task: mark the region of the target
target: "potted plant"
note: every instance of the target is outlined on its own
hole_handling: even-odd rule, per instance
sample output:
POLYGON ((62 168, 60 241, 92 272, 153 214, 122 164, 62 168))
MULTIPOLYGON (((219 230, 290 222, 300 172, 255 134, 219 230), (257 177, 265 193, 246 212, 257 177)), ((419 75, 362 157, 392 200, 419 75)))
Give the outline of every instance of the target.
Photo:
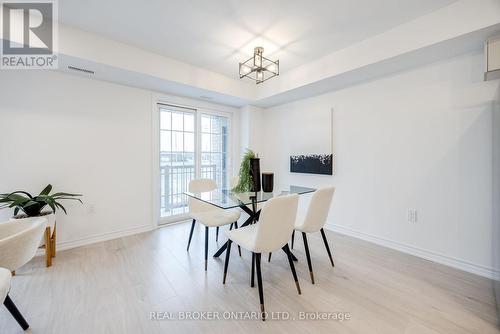
POLYGON ((240 166, 239 175, 239 182, 232 190, 237 193, 248 192, 259 192, 261 187, 260 182, 260 164, 258 156, 252 150, 248 149, 247 150, 244 155, 240 166))
POLYGON ((48 224, 44 241, 42 241, 41 246, 46 245, 47 262, 47 266, 50 266, 51 262, 50 258, 55 257, 55 239, 56 235, 55 231, 56 225, 55 213, 59 209, 67 214, 65 207, 59 202, 62 200, 74 200, 84 204, 78 197, 82 195, 60 192, 49 194, 52 190, 52 185, 48 184, 38 195, 34 196, 25 191, 16 191, 9 193, 0 194, 0 209, 9 208, 14 210, 12 219, 22 219, 42 216, 48 220, 48 224), (48 207, 49 210, 44 210, 48 207))

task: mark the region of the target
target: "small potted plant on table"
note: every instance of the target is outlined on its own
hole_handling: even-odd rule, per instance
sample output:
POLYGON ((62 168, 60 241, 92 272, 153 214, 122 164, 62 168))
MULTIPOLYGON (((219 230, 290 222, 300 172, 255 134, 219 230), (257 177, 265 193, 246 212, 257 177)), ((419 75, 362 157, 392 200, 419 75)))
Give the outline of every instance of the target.
POLYGON ((52 189, 52 185, 48 184, 38 195, 34 196, 25 191, 15 191, 10 193, 0 194, 0 209, 7 208, 11 208, 15 210, 12 219, 16 220, 42 216, 48 220, 48 224, 45 232, 45 236, 40 246, 45 247, 46 257, 46 267, 52 266, 52 259, 56 253, 56 218, 55 214, 58 209, 62 210, 67 215, 65 207, 59 202, 62 200, 75 200, 83 203, 78 197, 82 195, 59 192, 51 194, 52 189), (49 210, 43 210, 47 208, 48 206, 49 210))

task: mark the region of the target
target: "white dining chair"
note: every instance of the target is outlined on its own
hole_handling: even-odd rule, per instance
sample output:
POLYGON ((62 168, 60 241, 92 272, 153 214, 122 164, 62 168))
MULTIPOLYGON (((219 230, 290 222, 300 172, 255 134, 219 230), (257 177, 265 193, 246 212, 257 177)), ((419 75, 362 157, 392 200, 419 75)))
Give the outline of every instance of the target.
MULTIPOLYGON (((238 210, 230 209, 225 210, 191 197, 188 197, 189 214, 192 219, 192 223, 188 241, 187 249, 189 252, 189 249, 193 233, 196 222, 205 226, 205 271, 207 270, 208 256, 208 245, 209 227, 218 227, 234 223, 237 228, 237 221, 240 217, 240 213, 238 210)), ((190 193, 199 193, 212 191, 217 188, 216 181, 209 179, 198 179, 190 181, 188 188, 190 193)))
POLYGON ((0 267, 6 268, 14 273, 19 268, 31 260, 34 256, 42 238, 44 232, 47 225, 47 218, 37 217, 35 218, 17 220, 0 223, 0 267))
POLYGON ((11 273, 9 269, 4 268, 0 268, 0 300, 15 319, 22 328, 23 330, 27 330, 29 327, 29 325, 20 312, 12 300, 9 295, 11 279, 11 273))
POLYGON ((258 223, 235 229, 226 232, 228 239, 224 269, 223 284, 225 284, 229 262, 231 246, 232 242, 252 252, 252 281, 251 286, 253 286, 254 271, 254 263, 257 273, 257 277, 262 320, 265 320, 265 313, 261 267, 261 254, 267 252, 272 252, 281 249, 286 253, 298 293, 301 294, 300 287, 288 244, 294 227, 298 203, 298 194, 292 194, 273 198, 267 201, 264 205, 261 212, 260 218, 258 223))
MULTIPOLYGON (((313 194, 308 210, 304 217, 297 217, 295 224, 295 230, 301 232, 305 250, 312 284, 315 283, 307 237, 307 233, 321 232, 322 238, 332 266, 334 268, 334 263, 326 236, 323 228, 326 223, 333 196, 335 191, 335 187, 329 187, 325 188, 319 189, 313 194)), ((295 232, 292 235, 292 245, 294 237, 295 232)))

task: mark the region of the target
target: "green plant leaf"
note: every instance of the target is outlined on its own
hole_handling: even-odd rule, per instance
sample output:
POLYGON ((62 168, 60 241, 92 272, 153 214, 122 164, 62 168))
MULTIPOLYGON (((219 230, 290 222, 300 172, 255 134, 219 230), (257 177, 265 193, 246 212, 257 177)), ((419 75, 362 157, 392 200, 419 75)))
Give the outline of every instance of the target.
POLYGON ((56 202, 55 205, 59 208, 66 214, 67 214, 66 209, 60 204, 56 202))
POLYGON ((13 192, 9 194, 8 193, 6 197, 10 197, 14 195, 15 196, 20 196, 16 194, 23 194, 30 198, 33 198, 33 196, 27 192, 23 191, 16 191, 14 192, 13 192))
POLYGON ((52 189, 52 185, 50 184, 48 184, 40 193, 40 195, 48 195, 52 189))
POLYGON ((47 198, 46 200, 47 205, 49 205, 50 209, 51 207, 53 213, 57 212, 56 211, 55 201, 52 199, 51 198, 47 198))
POLYGON ((252 179, 250 173, 250 159, 255 158, 255 154, 252 150, 248 149, 247 150, 244 155, 240 166, 239 175, 239 183, 233 189, 233 191, 238 192, 246 192, 251 189, 252 179))
POLYGON ((18 201, 24 199, 24 200, 28 200, 31 198, 23 196, 12 193, 13 194, 8 194, 4 199, 3 197, 2 202, 7 202, 18 201))
POLYGON ((21 206, 26 204, 27 203, 31 201, 31 199, 22 197, 16 200, 12 201, 12 202, 9 207, 12 207, 21 205, 21 206))
POLYGON ((35 205, 39 205, 39 202, 38 202, 31 200, 30 201, 24 204, 23 207, 25 208, 35 205))
POLYGON ((60 192, 56 193, 55 193, 50 196, 54 197, 65 196, 65 197, 67 196, 74 197, 79 196, 83 196, 80 194, 75 194, 60 192))
POLYGON ((72 200, 77 201, 83 204, 82 200, 75 197, 79 197, 83 195, 61 192, 50 195, 50 191, 52 191, 52 185, 49 184, 41 191, 39 195, 34 197, 29 193, 22 191, 17 191, 10 193, 0 194, 0 209, 7 208, 14 208, 15 216, 21 209, 26 215, 31 216, 38 215, 48 205, 55 214, 57 209, 61 209, 66 215, 68 211, 57 201, 62 200, 72 200))
POLYGON ((82 200, 78 198, 64 197, 58 197, 60 198, 56 198, 56 200, 61 200, 59 199, 68 200, 72 200, 80 202, 82 205, 83 203, 83 201, 82 200))
POLYGON ((20 209, 18 208, 20 207, 16 207, 14 210, 13 216, 14 215, 15 217, 18 213, 20 209))

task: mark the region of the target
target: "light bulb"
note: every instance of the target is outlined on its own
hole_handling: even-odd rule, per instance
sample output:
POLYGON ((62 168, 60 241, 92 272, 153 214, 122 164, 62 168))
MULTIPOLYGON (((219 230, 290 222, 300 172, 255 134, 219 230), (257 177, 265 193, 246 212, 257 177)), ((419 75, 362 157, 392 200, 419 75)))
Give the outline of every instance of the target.
POLYGON ((264 77, 264 75, 263 71, 258 71, 256 74, 257 81, 263 81, 264 77))
POLYGON ((260 67, 262 67, 262 56, 259 54, 255 54, 254 58, 254 62, 255 66, 260 67))

